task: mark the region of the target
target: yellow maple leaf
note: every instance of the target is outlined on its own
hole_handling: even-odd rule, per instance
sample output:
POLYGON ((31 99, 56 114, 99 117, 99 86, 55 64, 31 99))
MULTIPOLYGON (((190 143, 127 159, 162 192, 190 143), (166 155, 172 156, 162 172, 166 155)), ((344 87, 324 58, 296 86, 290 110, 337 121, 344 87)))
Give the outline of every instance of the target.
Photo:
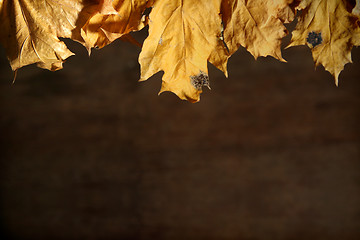
POLYGON ((238 49, 240 45, 244 47, 256 58, 260 56, 272 56, 282 61, 286 61, 281 57, 281 39, 287 35, 287 31, 282 22, 291 22, 294 16, 294 12, 289 5, 292 1, 282 0, 270 0, 266 1, 260 0, 225 0, 222 4, 222 11, 224 24, 225 28, 224 33, 224 39, 231 55, 238 49))
POLYGON ((1 2, 0 23, 0 40, 6 49, 11 66, 14 71, 23 66, 35 63, 40 67, 51 70, 56 70, 62 68, 62 64, 66 58, 73 54, 58 37, 70 38, 81 41, 80 32, 76 31, 76 27, 82 23, 85 23, 97 6, 97 2, 85 0, 5 0, 1 2))
POLYGON ((186 0, 174 0, 172 1, 154 1, 153 9, 150 15, 149 30, 149 36, 145 41, 139 59, 141 66, 141 80, 145 80, 157 72, 163 70, 164 74, 160 93, 164 91, 172 91, 182 99, 193 101, 198 101, 202 86, 209 86, 209 80, 207 74, 207 60, 213 64, 227 75, 226 65, 228 59, 241 45, 247 48, 255 57, 271 55, 280 60, 285 61, 281 56, 281 39, 288 33, 283 23, 292 21, 294 17, 294 10, 289 6, 294 0, 270 0, 266 1, 258 0, 214 0, 210 1, 198 0, 194 1, 186 0))
MULTIPOLYGON (((152 10, 149 16, 149 35, 144 42, 142 50, 139 57, 139 61, 141 66, 141 76, 140 80, 146 80, 154 74, 162 70, 164 71, 160 93, 166 91, 174 92, 180 98, 195 102, 199 100, 199 95, 202 91, 202 86, 209 86, 209 82, 207 66, 207 61, 213 62, 218 68, 224 67, 217 64, 224 64, 220 59, 219 55, 211 54, 213 49, 218 45, 222 45, 221 38, 221 27, 220 6, 221 0, 211 0, 207 1, 199 0, 177 0, 167 1, 159 0, 154 2, 152 10)), ((227 57, 223 48, 224 57, 227 59, 227 57)))
POLYGON ((145 80, 160 71, 164 71, 160 93, 166 91, 172 91, 181 98, 194 102, 199 101, 203 86, 209 87, 207 63, 211 63, 227 75, 227 60, 242 45, 256 58, 262 56, 271 56, 285 62, 281 55, 281 40, 287 33, 284 23, 294 21, 295 9, 303 10, 289 46, 308 45, 311 49, 316 65, 322 64, 328 71, 334 75, 337 83, 339 74, 345 64, 351 61, 351 47, 360 45, 360 0, 356 0, 356 7, 353 1, 343 0, 190 0, 0 0, 0 40, 6 49, 11 66, 14 71, 25 65, 36 63, 43 68, 54 70, 60 69, 65 59, 73 54, 59 38, 69 38, 81 42, 89 50, 93 47, 103 47, 120 37, 132 42, 136 41, 128 34, 132 31, 138 31, 149 23, 149 35, 146 39, 139 57, 141 68, 141 80, 145 80), (152 8, 149 18, 144 15, 145 8, 152 8))
MULTIPOLYGON (((91 17, 81 30, 81 35, 84 40, 84 44, 90 53, 90 49, 94 47, 101 48, 107 45, 117 39, 133 31, 137 31, 143 28, 147 24, 145 19, 142 15, 146 8, 147 0, 101 0, 99 11, 91 17)), ((128 40, 133 41, 130 36, 125 37, 130 39, 128 40)))
MULTIPOLYGON (((359 17, 347 10, 346 4, 346 0, 303 0, 297 8, 303 10, 296 28, 292 33, 293 35, 290 43, 288 47, 299 45, 307 45, 311 49, 313 58, 317 67, 320 64, 335 77, 335 82, 338 86, 338 76, 343 69, 345 64, 352 62, 351 57, 351 50, 353 46, 360 46, 360 22, 359 17)), ((357 6, 359 6, 359 2, 357 0, 357 6)))

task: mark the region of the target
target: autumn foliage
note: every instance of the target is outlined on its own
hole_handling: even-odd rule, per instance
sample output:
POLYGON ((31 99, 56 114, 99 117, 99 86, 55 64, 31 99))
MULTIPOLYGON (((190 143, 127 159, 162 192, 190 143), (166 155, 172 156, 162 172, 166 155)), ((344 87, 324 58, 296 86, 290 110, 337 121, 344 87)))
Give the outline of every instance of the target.
POLYGON ((335 83, 338 84, 338 77, 345 64, 351 62, 351 47, 360 45, 360 0, 303 0, 299 1, 291 0, 0 0, 0 41, 5 48, 13 71, 30 64, 36 63, 39 67, 51 70, 61 69, 64 61, 73 54, 59 38, 69 38, 83 44, 90 53, 92 48, 101 48, 120 38, 136 43, 129 33, 149 26, 149 34, 143 43, 139 59, 141 74, 140 80, 146 80, 159 71, 164 71, 160 92, 171 91, 181 98, 194 102, 198 101, 203 86, 209 87, 208 61, 227 75, 227 62, 230 56, 236 52, 240 46, 244 47, 256 58, 260 56, 271 56, 284 62, 281 52, 281 40, 289 33, 284 24, 292 22, 299 11, 297 24, 288 47, 300 45, 306 45, 311 49, 315 65, 321 65, 335 77, 335 83))

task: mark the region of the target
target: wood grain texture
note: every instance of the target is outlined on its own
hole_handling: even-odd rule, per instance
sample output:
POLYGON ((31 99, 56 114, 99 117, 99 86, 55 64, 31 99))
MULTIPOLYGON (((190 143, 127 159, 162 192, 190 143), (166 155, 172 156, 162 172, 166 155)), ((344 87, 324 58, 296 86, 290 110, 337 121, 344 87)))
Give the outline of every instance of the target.
POLYGON ((320 67, 314 72, 310 51, 303 47, 284 50, 284 56, 289 63, 285 64, 270 58, 261 58, 256 61, 243 49, 229 60, 229 79, 225 79, 220 71, 210 68, 212 90, 205 90, 201 103, 192 104, 181 101, 172 93, 156 94, 161 85, 161 77, 159 73, 148 81, 139 83, 138 49, 122 42, 116 42, 88 58, 85 50, 76 44, 69 46, 78 55, 69 59, 64 70, 51 72, 31 67, 19 70, 15 85, 11 85, 11 71, 2 51, 0 63, 0 189, 1 229, 9 239, 157 239, 253 239, 360 239, 360 92, 360 49, 353 49, 353 64, 345 67, 339 87, 335 87, 330 74, 320 67))

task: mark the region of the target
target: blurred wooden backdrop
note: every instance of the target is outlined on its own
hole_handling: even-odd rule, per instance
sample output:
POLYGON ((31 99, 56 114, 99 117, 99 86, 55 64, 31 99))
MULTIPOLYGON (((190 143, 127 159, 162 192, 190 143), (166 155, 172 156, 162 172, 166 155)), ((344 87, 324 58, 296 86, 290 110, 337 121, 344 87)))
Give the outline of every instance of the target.
POLYGON ((205 89, 200 103, 192 104, 179 100, 174 94, 167 93, 157 96, 161 82, 161 72, 145 82, 139 83, 138 47, 118 41, 100 51, 94 51, 90 58, 79 44, 68 42, 77 55, 69 59, 61 71, 51 72, 31 66, 20 70, 15 85, 11 85, 12 75, 3 48, 0 55, 0 190, 0 212, 2 239, 102 240, 113 239, 220 239, 248 240, 277 239, 360 239, 360 49, 353 49, 353 64, 348 64, 340 76, 340 87, 334 85, 332 76, 319 66, 315 71, 309 48, 301 47, 284 50, 285 64, 271 58, 262 58, 256 61, 243 48, 229 60, 229 80, 210 65, 211 91, 205 89))

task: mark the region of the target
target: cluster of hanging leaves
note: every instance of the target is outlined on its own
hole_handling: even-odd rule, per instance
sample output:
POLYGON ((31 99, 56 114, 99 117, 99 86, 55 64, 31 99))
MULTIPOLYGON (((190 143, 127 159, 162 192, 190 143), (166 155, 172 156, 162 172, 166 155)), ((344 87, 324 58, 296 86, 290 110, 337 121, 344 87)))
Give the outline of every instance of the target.
POLYGON ((203 87, 209 87, 209 81, 207 65, 208 61, 227 75, 227 60, 240 46, 244 47, 256 58, 260 56, 271 56, 284 62, 281 52, 281 41, 288 33, 284 24, 292 22, 299 11, 297 24, 288 47, 306 44, 311 50, 315 65, 323 65, 335 78, 335 83, 338 84, 338 76, 346 64, 351 62, 351 47, 360 45, 360 0, 210 0, 0 0, 0 40, 5 48, 13 71, 30 64, 36 63, 39 67, 51 70, 61 69, 64 60, 73 54, 59 38, 69 38, 83 44, 90 53, 92 48, 101 48, 120 38, 136 43, 129 33, 140 30, 149 24, 149 34, 143 43, 139 59, 141 70, 140 81, 145 80, 160 71, 164 71, 161 90, 174 92, 179 98, 197 102, 203 87))

